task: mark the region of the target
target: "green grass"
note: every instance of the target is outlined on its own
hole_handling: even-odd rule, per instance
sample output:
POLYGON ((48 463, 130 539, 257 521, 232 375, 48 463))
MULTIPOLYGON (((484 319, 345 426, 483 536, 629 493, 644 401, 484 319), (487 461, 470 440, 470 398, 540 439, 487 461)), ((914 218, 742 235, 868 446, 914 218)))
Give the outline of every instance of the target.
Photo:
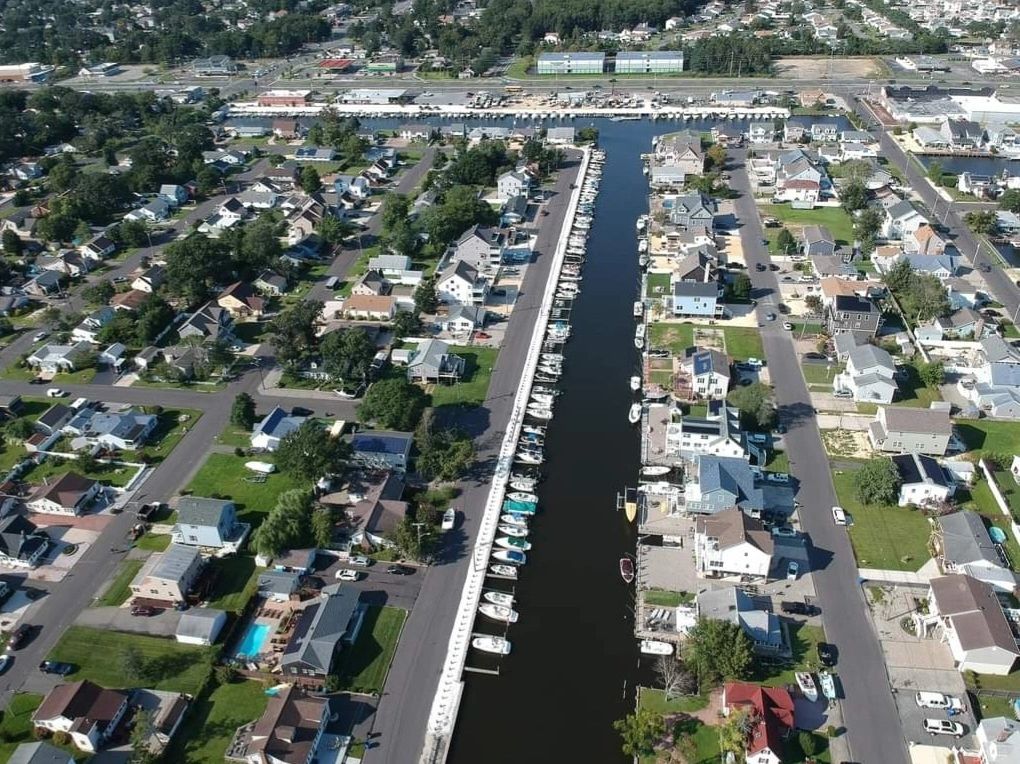
POLYGON ((785 451, 771 451, 766 464, 767 471, 785 473, 789 473, 789 457, 785 451))
POLYGON ((670 294, 670 273, 648 273, 646 280, 646 297, 657 298, 670 294))
POLYGON ((208 595, 208 607, 233 612, 240 612, 256 592, 258 570, 253 556, 239 556, 214 559, 209 563, 210 571, 216 573, 215 581, 208 595))
POLYGON ((778 219, 789 226, 795 239, 799 238, 799 228, 808 225, 821 225, 827 227, 833 236, 839 244, 850 244, 854 240, 852 219, 841 207, 828 207, 816 208, 811 210, 795 209, 788 205, 769 205, 759 206, 762 216, 766 217, 770 216, 778 219))
POLYGON ((103 595, 97 599, 97 605, 117 607, 124 603, 129 597, 131 593, 128 587, 144 563, 140 560, 123 560, 120 565, 117 573, 103 595))
POLYGON ((736 360, 745 360, 752 357, 761 359, 765 357, 760 334, 757 329, 746 327, 728 327, 723 327, 727 354, 736 360))
POLYGON ((772 665, 760 660, 755 664, 753 680, 767 686, 779 686, 797 683, 794 674, 799 671, 815 670, 819 667, 815 645, 825 640, 823 628, 800 623, 789 623, 787 628, 792 654, 792 662, 779 665, 772 665))
POLYGON ((67 678, 72 681, 87 679, 107 688, 130 688, 144 685, 149 688, 195 694, 200 690, 208 673, 217 648, 196 647, 180 644, 172 639, 125 633, 78 626, 70 626, 50 654, 48 659, 76 664, 77 670, 67 678), (124 669, 123 655, 131 647, 139 652, 150 675, 142 679, 127 674, 124 669))
POLYGON ((33 728, 31 717, 43 700, 43 696, 29 693, 17 693, 12 699, 9 705, 2 713, 2 720, 0 720, 0 740, 5 741, 0 744, 0 760, 8 761, 19 744, 34 741, 32 734, 33 728))
POLYGON ((955 430, 965 444, 968 451, 983 451, 1011 454, 1015 452, 1017 443, 1020 443, 1020 423, 984 420, 968 420, 955 423, 955 430))
POLYGON ((523 56, 515 58, 512 64, 508 67, 506 77, 512 79, 522 79, 529 77, 529 69, 534 65, 534 58, 531 56, 523 56))
POLYGON ((840 505, 852 515, 853 525, 848 529, 858 563, 862 567, 895 570, 915 571, 930 558, 927 545, 930 534, 930 525, 918 509, 893 505, 865 506, 857 500, 854 489, 854 470, 833 473, 833 480, 840 505))
MULTIPOLYGON (((246 459, 229 454, 212 453, 186 489, 192 495, 206 497, 218 496, 232 500, 238 508, 238 516, 241 521, 259 525, 267 512, 274 508, 279 494, 290 489, 311 487, 291 475, 278 472, 267 476, 265 483, 247 482, 252 473, 244 466, 246 459)), ((262 455, 262 461, 272 461, 267 455, 262 455)))
POLYGON ((465 359, 465 372, 460 382, 451 385, 443 384, 434 386, 431 393, 433 407, 453 405, 479 406, 484 403, 491 379, 491 375, 499 350, 494 348, 457 346, 451 346, 451 352, 465 359))
POLYGON ((688 713, 700 710, 708 706, 709 700, 706 695, 693 695, 667 700, 663 690, 646 687, 638 687, 638 704, 641 709, 646 709, 660 714, 675 713, 688 713))
POLYGON ((243 342, 251 344, 261 342, 263 336, 267 333, 269 326, 269 322, 265 321, 248 321, 235 324, 233 330, 235 337, 243 342))
POLYGON ((354 692, 377 695, 382 692, 391 661, 398 642, 406 615, 405 610, 389 607, 370 607, 366 612, 359 634, 355 642, 340 655, 336 671, 342 688, 354 692))
POLYGON ((66 459, 56 456, 50 455, 43 461, 28 471, 24 473, 24 479, 28 482, 36 484, 42 484, 44 480, 55 478, 72 471, 87 477, 115 487, 124 487, 139 469, 135 467, 99 462, 95 470, 81 470, 74 459, 66 459))
MULTIPOLYGON (((159 415, 157 426, 145 447, 139 450, 138 454, 144 454, 151 464, 160 462, 168 456, 184 436, 187 430, 193 428, 202 415, 201 410, 189 409, 164 409, 159 415)), ((132 455, 127 453, 126 458, 133 461, 132 455)))
POLYGON ((928 408, 932 402, 942 400, 937 388, 927 388, 921 380, 917 366, 912 363, 906 363, 901 368, 905 373, 906 378, 898 380, 899 397, 896 403, 903 406, 928 408))
POLYGON ((1020 517, 1020 488, 1010 471, 1006 470, 995 470, 993 473, 996 483, 1014 517, 1020 517))
POLYGON ((668 390, 672 388, 673 376, 672 372, 665 370, 650 370, 648 377, 648 381, 652 384, 656 384, 668 390))
POLYGON ((1013 719, 1014 713, 1011 699, 1006 697, 978 693, 977 698, 978 702, 974 710, 978 715, 978 720, 1002 716, 1013 719))
POLYGON ((251 432, 234 426, 229 423, 217 438, 217 442, 223 445, 232 447, 249 448, 251 444, 250 440, 251 432))
POLYGON ((1003 331, 1003 336, 1008 339, 1016 339, 1020 338, 1020 331, 1011 321, 1005 321, 1001 323, 1003 331))
MULTIPOLYGON (((52 380, 52 384, 57 385, 62 384, 89 384, 94 378, 97 371, 93 368, 88 368, 69 373, 58 373, 52 380)), ((20 366, 12 364, 0 373, 0 378, 15 381, 22 381, 26 382, 37 376, 36 370, 26 366, 20 366)))
POLYGON ((135 548, 157 552, 164 551, 169 546, 171 539, 170 534, 150 534, 146 533, 135 544, 135 548))
POLYGON ((646 604, 655 607, 676 607, 680 605, 689 603, 694 600, 694 595, 689 592, 677 592, 653 589, 645 592, 644 599, 646 604))
POLYGON ((842 365, 830 367, 828 364, 818 363, 803 363, 801 367, 805 381, 809 384, 826 385, 831 387, 834 378, 842 369, 842 365))
POLYGON ((693 346, 693 334, 694 330, 692 324, 674 324, 654 323, 648 327, 648 340, 650 348, 667 348, 675 355, 681 355, 686 348, 693 346))
POLYGON ((223 762, 225 753, 232 739, 237 727, 259 718, 266 708, 268 700, 261 682, 248 680, 218 685, 212 692, 199 698, 192 706, 165 757, 166 761, 186 761, 192 764, 211 764, 223 762))
MULTIPOLYGON (((963 674, 968 688, 979 690, 985 690, 1000 691, 1016 693, 1020 697, 1020 670, 1015 670, 1011 673, 1004 676, 979 674, 973 675, 969 671, 963 674)), ((1006 715, 1011 717, 1012 713, 1006 715)))
MULTIPOLYGON (((1020 566, 1020 547, 1015 538, 1010 526, 1010 519, 1002 514, 987 481, 980 478, 971 488, 969 492, 958 491, 956 498, 961 508, 973 510, 982 515, 985 519, 986 525, 993 525, 999 528, 1005 535, 1006 539, 1004 546, 1012 568, 1016 571, 1020 566)), ((1004 477, 1009 480, 1009 484, 1014 485, 1010 473, 1005 473, 1004 477)), ((1003 482, 999 480, 997 485, 1002 486, 1003 482)))

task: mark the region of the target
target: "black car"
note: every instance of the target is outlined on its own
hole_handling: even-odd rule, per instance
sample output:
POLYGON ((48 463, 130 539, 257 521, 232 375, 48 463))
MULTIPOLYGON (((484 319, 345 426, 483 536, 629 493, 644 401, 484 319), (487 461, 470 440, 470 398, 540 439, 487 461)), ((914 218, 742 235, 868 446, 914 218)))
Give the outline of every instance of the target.
POLYGON ((819 642, 817 645, 817 653, 819 661, 823 666, 831 668, 836 665, 838 658, 838 652, 836 646, 825 642, 819 642))
POLYGON ((76 668, 73 664, 46 660, 39 665, 39 670, 44 673, 51 674, 55 674, 61 676, 66 676, 74 672, 76 668))
POLYGON ((8 648, 16 650, 25 645, 34 633, 34 627, 26 624, 22 624, 15 629, 11 634, 8 641, 8 648))
POLYGON ((819 614, 819 608, 800 601, 782 601, 780 605, 783 614, 794 615, 810 616, 819 614))
POLYGON ((757 263, 756 266, 756 270, 760 272, 764 272, 766 270, 766 266, 762 263, 757 263))
POLYGON ((409 575, 413 574, 414 570, 413 568, 407 566, 394 564, 387 568, 387 573, 394 575, 409 575))

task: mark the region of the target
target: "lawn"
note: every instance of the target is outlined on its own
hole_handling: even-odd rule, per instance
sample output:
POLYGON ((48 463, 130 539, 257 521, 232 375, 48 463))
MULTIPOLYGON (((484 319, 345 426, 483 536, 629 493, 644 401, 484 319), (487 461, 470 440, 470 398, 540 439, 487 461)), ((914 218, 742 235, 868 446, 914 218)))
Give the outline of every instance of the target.
POLYGON ((846 211, 839 207, 822 207, 809 210, 803 209, 795 209, 788 205, 764 205, 759 208, 763 217, 775 217, 790 227, 795 239, 799 238, 799 228, 808 225, 821 225, 828 228, 838 244, 850 244, 854 240, 852 220, 846 211))
POLYGON ((994 470, 993 473, 996 483, 1014 517, 1020 518, 1020 487, 1017 483, 1011 472, 1007 470, 994 470))
POLYGON ((669 607, 674 608, 680 605, 691 602, 694 598, 692 594, 688 592, 677 592, 662 590, 649 590, 644 593, 644 598, 646 605, 657 607, 669 607))
POLYGON ((942 400, 938 389, 926 387, 922 381, 917 367, 912 363, 906 363, 899 368, 904 372, 905 378, 898 380, 899 397, 896 403, 903 406, 928 408, 932 402, 942 400))
MULTIPOLYGON (((2 713, 0 724, 0 745, 0 761, 7 762, 12 756, 16 748, 23 743, 30 743, 35 741, 31 719, 32 715, 41 704, 44 696, 28 693, 16 693, 7 707, 2 713)), ((85 760, 88 756, 69 745, 60 747, 77 760, 85 760)), ((48 741, 53 744, 52 740, 48 741)))
POLYGON ((771 451, 768 458, 766 465, 767 470, 771 472, 789 473, 789 457, 785 451, 771 451))
POLYGON ((140 560, 125 560, 120 563, 117 573, 103 595, 97 599, 97 606, 110 606, 117 607, 124 603, 130 595, 129 585, 144 563, 140 560))
POLYGON ((765 357, 760 333, 757 329, 746 327, 723 327, 727 354, 736 360, 745 360, 752 357, 761 359, 765 357))
POLYGON ((675 713, 688 713, 700 710, 706 707, 709 701, 708 697, 704 695, 683 696, 672 700, 667 700, 663 690, 646 687, 638 687, 638 704, 640 708, 650 710, 660 714, 675 713))
POLYGON ((826 385, 831 386, 834 378, 842 369, 841 366, 835 366, 823 363, 803 363, 801 367, 805 381, 809 384, 826 385))
POLYGON ((964 442, 968 451, 973 451, 977 450, 998 453, 1014 453, 1017 443, 1020 443, 1020 423, 1012 422, 981 420, 968 420, 955 423, 955 430, 964 442))
MULTIPOLYGON (((93 367, 68 373, 59 373, 53 377, 52 384, 57 385, 62 384, 89 384, 94 378, 97 372, 93 367)), ((36 370, 30 367, 11 364, 0 374, 0 378, 15 381, 22 381, 26 382, 37 376, 36 370)))
POLYGON ((81 470, 75 459, 66 459, 51 455, 23 475, 24 481, 36 484, 42 484, 44 480, 57 477, 72 471, 114 487, 124 487, 140 468, 136 467, 98 462, 94 470, 81 470))
POLYGON ((250 440, 251 432, 228 423, 227 425, 217 438, 217 442, 224 445, 232 447, 249 448, 251 444, 250 440))
POLYGON ((157 552, 164 551, 169 546, 171 539, 170 534, 155 534, 147 533, 134 543, 135 548, 157 552))
MULTIPOLYGON (((279 493, 295 488, 310 487, 300 480, 287 474, 277 473, 266 476, 265 483, 252 482, 253 473, 245 467, 245 458, 229 454, 212 453, 185 491, 189 494, 202 497, 220 497, 232 500, 237 507, 239 520, 258 525, 266 514, 275 507, 279 493)), ((266 454, 259 456, 262 461, 272 461, 266 454)))
POLYGON ((984 719, 1002 716, 1009 718, 1013 718, 1014 714, 1012 703, 1010 698, 995 695, 991 695, 978 693, 977 696, 978 703, 975 709, 979 719, 984 719))
POLYGON ((478 406, 484 403, 499 349, 482 347, 453 346, 450 352, 465 359, 465 372, 460 382, 452 385, 437 385, 433 387, 431 393, 433 407, 452 405, 478 406))
POLYGON ((646 283, 646 296, 656 298, 668 294, 670 290, 670 273, 648 273, 646 283))
POLYGON ((336 669, 341 688, 353 692, 376 695, 381 694, 386 678, 404 623, 406 612, 398 608, 373 606, 367 609, 356 642, 341 654, 336 669))
POLYGON ((848 529, 858 563, 862 567, 895 570, 917 571, 930 556, 927 546, 931 530, 928 522, 919 510, 906 507, 888 506, 864 506, 857 500, 854 490, 854 471, 843 470, 833 472, 833 480, 840 505, 852 515, 853 525, 848 529))
POLYGON ((87 679, 107 688, 125 688, 143 686, 155 689, 195 694, 200 690, 210 669, 216 649, 183 645, 171 639, 76 626, 70 626, 48 657, 52 660, 76 664, 77 670, 68 677, 72 681, 87 679), (124 669, 123 655, 130 648, 137 650, 142 656, 147 676, 141 678, 128 675, 124 669))
MULTIPOLYGON (((150 463, 159 463, 168 456, 184 436, 189 428, 193 428, 202 414, 200 410, 188 409, 165 409, 159 414, 157 426, 145 447, 138 452, 147 456, 150 463)), ((126 458, 130 460, 134 460, 131 455, 127 453, 126 458)))
POLYGON ((233 612, 240 612, 251 598, 257 587, 257 570, 253 556, 238 556, 214 559, 209 563, 210 571, 216 576, 208 595, 208 607, 233 612))
POLYGON ((648 327, 648 343, 650 348, 667 348, 675 355, 682 355, 686 348, 693 346, 693 334, 694 330, 692 324, 676 324, 654 323, 648 327))
POLYGON ((753 681, 759 682, 767 686, 782 686, 796 683, 795 672, 807 670, 815 670, 819 667, 815 646, 826 639, 821 627, 807 625, 802 623, 788 623, 787 630, 793 655, 792 663, 770 664, 763 660, 756 661, 754 671, 753 681))
POLYGON ((195 764, 218 764, 224 761, 225 752, 232 739, 237 727, 260 717, 265 709, 268 700, 262 683, 254 680, 244 680, 218 686, 209 694, 203 696, 194 702, 165 759, 169 761, 186 761, 195 764))
POLYGON ((266 334, 269 328, 269 322, 265 321, 248 321, 235 324, 233 328, 233 333, 235 337, 245 343, 250 344, 258 343, 262 341, 262 337, 266 334))

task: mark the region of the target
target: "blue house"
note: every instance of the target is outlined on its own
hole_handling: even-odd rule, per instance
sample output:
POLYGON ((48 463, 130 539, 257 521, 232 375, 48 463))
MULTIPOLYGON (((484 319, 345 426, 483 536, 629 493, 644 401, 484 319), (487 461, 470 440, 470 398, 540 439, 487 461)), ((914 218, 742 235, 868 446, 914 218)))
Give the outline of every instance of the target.
POLYGON ((188 496, 180 498, 177 505, 178 519, 172 531, 172 543, 230 551, 238 551, 250 531, 250 524, 238 522, 234 504, 226 500, 188 496))
POLYGON ((189 195, 187 190, 184 186, 173 184, 162 184, 157 195, 159 199, 166 201, 169 205, 176 208, 185 203, 188 199, 189 195))
POLYGON ((711 514, 736 506, 755 518, 760 515, 766 504, 764 492, 758 485, 758 471, 742 458, 701 455, 697 459, 693 480, 687 484, 685 492, 687 510, 694 513, 711 514))
POLYGON ((414 434, 394 431, 368 431, 353 435, 351 442, 354 461, 366 467, 381 469, 394 469, 402 472, 407 470, 414 434))
POLYGON ((678 281, 672 285, 672 312, 674 316, 703 316, 714 317, 718 315, 722 307, 719 302, 720 290, 718 283, 713 281, 706 282, 678 281))

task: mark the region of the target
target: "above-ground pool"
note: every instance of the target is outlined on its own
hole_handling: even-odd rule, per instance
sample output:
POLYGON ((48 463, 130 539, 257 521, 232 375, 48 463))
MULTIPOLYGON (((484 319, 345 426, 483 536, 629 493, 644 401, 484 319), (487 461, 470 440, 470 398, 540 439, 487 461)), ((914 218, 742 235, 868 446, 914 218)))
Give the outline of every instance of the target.
POLYGON ((989 535, 993 542, 1000 544, 1006 541, 1007 537, 1003 530, 996 526, 991 526, 988 531, 989 535))
POLYGON ((271 631, 271 626, 267 624, 252 622, 246 629, 241 640, 237 646, 235 653, 236 657, 241 658, 253 658, 260 654, 267 639, 271 631))

